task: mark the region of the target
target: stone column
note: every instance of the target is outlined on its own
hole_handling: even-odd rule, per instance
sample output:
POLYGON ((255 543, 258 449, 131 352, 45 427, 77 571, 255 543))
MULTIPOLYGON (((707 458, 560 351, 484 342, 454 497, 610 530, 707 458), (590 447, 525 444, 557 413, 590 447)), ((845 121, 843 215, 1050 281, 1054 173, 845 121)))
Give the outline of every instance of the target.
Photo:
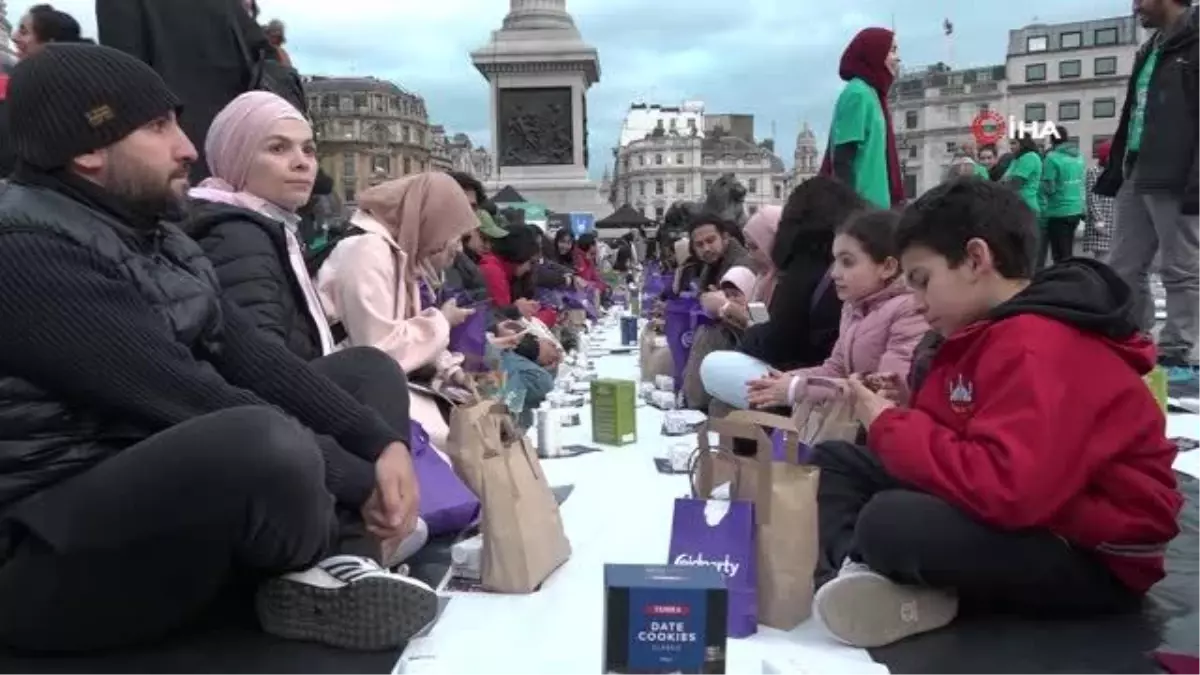
POLYGON ((574 28, 574 23, 566 9, 566 0, 510 0, 510 11, 504 20, 503 27, 507 29, 539 29, 574 28))

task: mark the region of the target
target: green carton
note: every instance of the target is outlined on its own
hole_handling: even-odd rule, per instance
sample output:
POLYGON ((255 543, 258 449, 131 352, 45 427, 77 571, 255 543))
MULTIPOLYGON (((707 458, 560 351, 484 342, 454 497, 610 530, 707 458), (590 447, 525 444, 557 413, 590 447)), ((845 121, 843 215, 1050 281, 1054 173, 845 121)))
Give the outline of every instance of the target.
POLYGON ((629 380, 599 379, 591 382, 591 407, 593 442, 608 445, 623 445, 636 442, 636 408, 637 386, 635 382, 629 380))

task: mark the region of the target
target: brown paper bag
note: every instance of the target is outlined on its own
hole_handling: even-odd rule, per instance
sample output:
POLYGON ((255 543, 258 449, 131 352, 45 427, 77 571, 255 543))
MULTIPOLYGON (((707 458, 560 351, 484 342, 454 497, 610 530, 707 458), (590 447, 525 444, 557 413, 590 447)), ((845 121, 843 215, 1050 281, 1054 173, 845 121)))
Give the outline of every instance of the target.
POLYGON ((758 608, 759 623, 778 629, 789 631, 810 616, 814 587, 813 577, 819 553, 817 510, 818 468, 798 464, 799 436, 789 419, 756 411, 738 411, 723 418, 710 419, 700 431, 701 453, 699 487, 711 489, 718 456, 729 455, 735 468, 732 497, 755 502, 758 608), (756 458, 735 457, 724 448, 726 439, 745 438, 757 441, 758 450, 756 458), (771 441, 762 426, 784 430, 786 440, 787 462, 773 462, 771 441), (710 430, 721 434, 723 448, 717 453, 711 453, 707 435, 710 430))
POLYGON ((505 593, 528 593, 534 591, 571 556, 571 546, 566 536, 558 505, 535 452, 523 433, 517 429, 504 406, 489 400, 469 406, 461 406, 452 413, 450 444, 452 462, 463 481, 480 497, 482 508, 481 530, 483 537, 481 556, 482 586, 491 591, 505 593))
POLYGON ((794 428, 798 433, 799 441, 811 447, 826 441, 841 441, 854 442, 858 435, 860 426, 854 413, 854 397, 845 382, 834 381, 838 384, 838 390, 835 394, 825 398, 802 399, 793 409, 792 424, 787 428, 794 428))

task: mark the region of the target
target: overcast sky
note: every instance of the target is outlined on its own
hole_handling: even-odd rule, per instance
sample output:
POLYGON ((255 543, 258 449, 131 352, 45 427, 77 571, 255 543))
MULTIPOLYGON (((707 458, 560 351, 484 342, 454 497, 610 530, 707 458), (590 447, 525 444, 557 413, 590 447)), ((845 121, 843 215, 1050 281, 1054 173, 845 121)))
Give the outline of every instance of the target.
MULTIPOLYGON (((623 114, 632 101, 675 104, 685 99, 704 99, 710 112, 753 113, 758 137, 770 136, 775 123, 778 150, 790 166, 795 134, 806 119, 822 138, 828 126, 831 106, 841 83, 835 71, 843 47, 858 29, 870 25, 896 26, 902 59, 909 66, 947 60, 949 53, 941 22, 948 17, 954 25, 953 65, 965 66, 1003 63, 1008 29, 1038 21, 1055 22, 1129 14, 1130 0, 818 0, 568 0, 567 5, 585 39, 600 51, 601 81, 589 91, 591 170, 597 177, 610 159, 623 114)), ((507 0, 259 0, 264 20, 278 18, 286 21, 291 59, 305 74, 370 75, 391 80, 424 96, 433 122, 445 125, 450 132, 466 132, 478 143, 489 145, 487 85, 470 63, 469 51, 485 44, 508 10, 507 0)), ((56 7, 74 14, 94 37, 93 0, 51 0, 56 7)), ((21 3, 8 2, 15 23, 21 3)))

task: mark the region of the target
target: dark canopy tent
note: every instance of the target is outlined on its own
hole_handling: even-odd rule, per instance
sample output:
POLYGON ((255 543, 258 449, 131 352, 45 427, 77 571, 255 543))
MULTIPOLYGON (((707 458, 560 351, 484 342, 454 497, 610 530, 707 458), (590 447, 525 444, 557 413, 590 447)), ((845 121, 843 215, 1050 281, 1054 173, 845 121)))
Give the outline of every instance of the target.
POLYGON ((648 227, 656 225, 655 221, 648 218, 628 204, 624 204, 613 213, 607 217, 596 222, 596 229, 617 228, 648 227))
POLYGON ((491 201, 498 205, 505 204, 510 204, 525 203, 527 200, 517 191, 510 185, 504 187, 491 197, 491 201))

